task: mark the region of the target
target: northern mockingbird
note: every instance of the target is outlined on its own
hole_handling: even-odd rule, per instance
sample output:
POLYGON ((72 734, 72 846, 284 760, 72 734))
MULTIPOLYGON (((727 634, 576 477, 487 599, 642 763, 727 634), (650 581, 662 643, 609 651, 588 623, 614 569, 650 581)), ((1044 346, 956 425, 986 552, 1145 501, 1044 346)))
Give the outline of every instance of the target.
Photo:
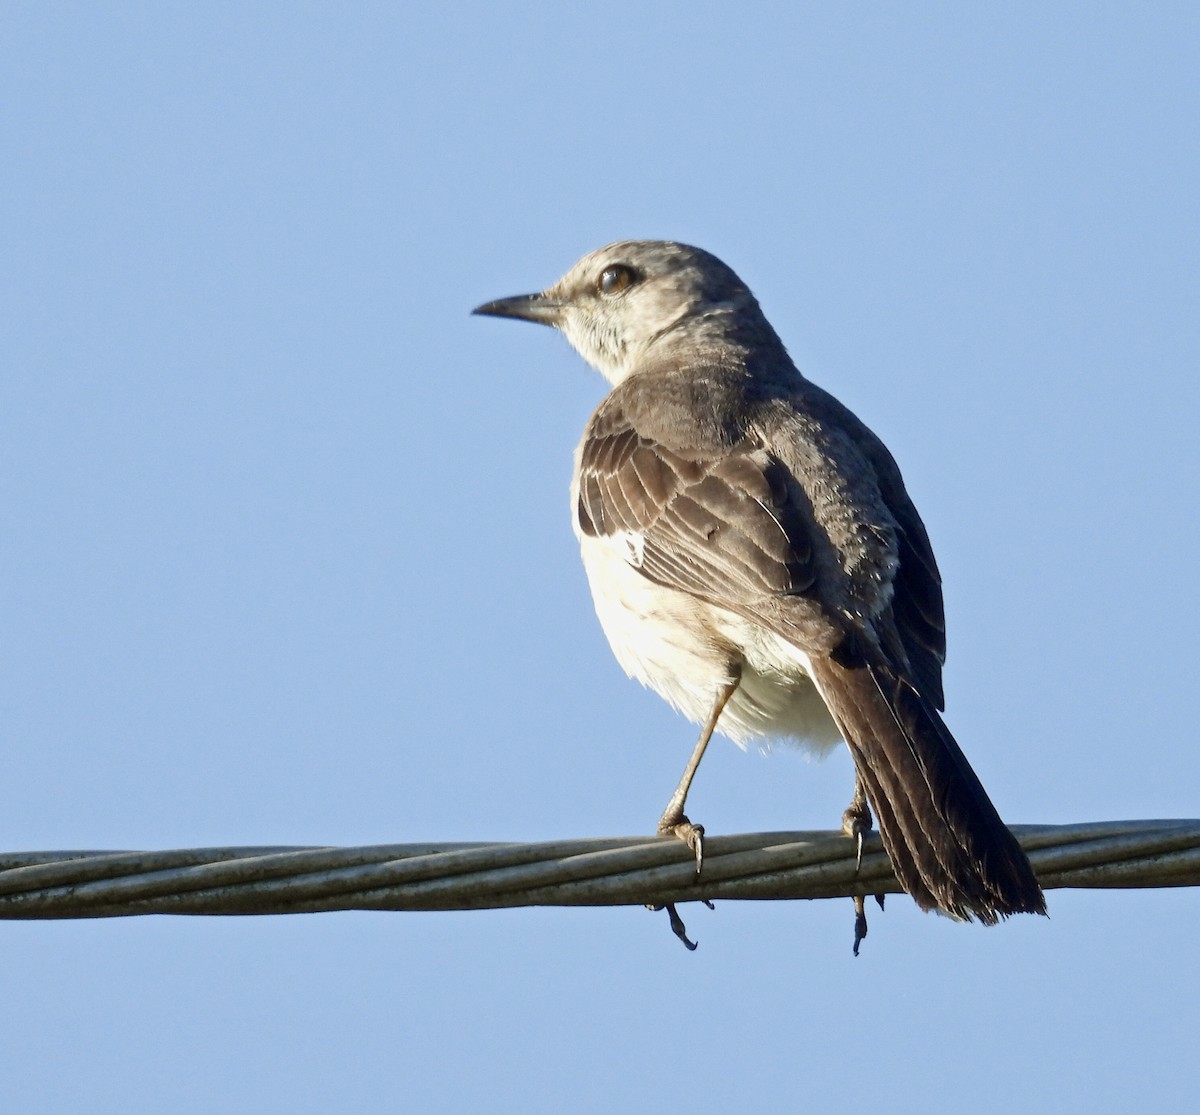
MULTIPOLYGON (((590 419, 575 456, 572 496, 574 523, 598 616, 620 665, 704 728, 658 829, 687 841, 701 866, 703 830, 683 813, 689 786, 714 728, 741 744, 756 737, 787 737, 823 753, 844 738, 856 764, 856 791, 842 827, 860 841, 874 814, 898 880, 920 907, 990 924, 1015 912, 1045 913, 1045 900, 1031 867, 940 716, 945 642, 941 580, 925 529, 887 448, 853 413, 799 372, 745 284, 722 262, 703 250, 672 242, 625 241, 588 254, 545 292, 487 302, 473 312, 553 325, 613 387, 590 419)), ((866 929, 859 899, 855 947, 866 929)))

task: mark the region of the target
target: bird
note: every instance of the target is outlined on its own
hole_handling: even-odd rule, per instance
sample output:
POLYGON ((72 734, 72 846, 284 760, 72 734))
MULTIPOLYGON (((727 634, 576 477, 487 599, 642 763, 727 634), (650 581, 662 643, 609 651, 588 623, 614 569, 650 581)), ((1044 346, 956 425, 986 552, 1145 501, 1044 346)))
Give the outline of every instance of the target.
MULTIPOLYGON (((625 240, 592 251, 543 291, 485 302, 472 312, 554 326, 611 387, 589 420, 575 454, 571 494, 573 521, 598 618, 620 666, 702 728, 688 763, 657 830, 685 841, 702 871, 704 829, 687 818, 685 799, 715 730, 739 743, 783 738, 823 755, 844 741, 855 766, 855 790, 841 828, 858 842, 876 824, 896 877, 919 908, 989 925, 1016 913, 1046 914, 1045 900, 1034 871, 941 716, 946 640, 941 578, 928 535, 889 449, 850 409, 801 373, 745 283, 721 259, 699 248, 671 241, 625 240)), ((856 900, 855 953, 867 927, 861 897, 856 900)))

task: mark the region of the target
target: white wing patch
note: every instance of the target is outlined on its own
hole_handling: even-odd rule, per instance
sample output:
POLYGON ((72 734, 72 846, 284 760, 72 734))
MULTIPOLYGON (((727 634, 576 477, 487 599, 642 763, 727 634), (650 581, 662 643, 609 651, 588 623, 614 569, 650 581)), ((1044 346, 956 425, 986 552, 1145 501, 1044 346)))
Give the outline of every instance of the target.
POLYGON ((622 531, 613 536, 619 550, 626 562, 635 568, 641 569, 644 559, 645 535, 640 533, 631 531, 622 531))

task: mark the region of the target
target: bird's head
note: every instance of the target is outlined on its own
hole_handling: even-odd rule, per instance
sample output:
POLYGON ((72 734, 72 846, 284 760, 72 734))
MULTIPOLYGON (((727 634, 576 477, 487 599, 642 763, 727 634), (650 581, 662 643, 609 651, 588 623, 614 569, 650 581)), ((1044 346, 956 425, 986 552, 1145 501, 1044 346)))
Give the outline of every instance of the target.
POLYGON ((540 293, 499 299, 477 307, 473 313, 534 321, 559 328, 582 357, 615 385, 662 353, 712 343, 754 343, 748 333, 777 341, 748 288, 731 269, 714 256, 698 248, 673 242, 632 240, 614 243, 584 256, 558 282, 540 293))

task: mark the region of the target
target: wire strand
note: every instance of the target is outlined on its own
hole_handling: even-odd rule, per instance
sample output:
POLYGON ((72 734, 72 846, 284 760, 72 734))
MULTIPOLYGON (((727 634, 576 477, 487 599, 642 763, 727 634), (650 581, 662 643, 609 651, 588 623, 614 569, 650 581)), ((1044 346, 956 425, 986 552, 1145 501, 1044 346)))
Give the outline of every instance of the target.
MULTIPOLYGON (((659 837, 608 838, 527 843, 452 843, 333 847, 222 847, 165 851, 83 851, 0 853, 0 919, 63 919, 166 914, 209 915, 287 914, 342 910, 457 910, 529 906, 654 905, 716 899, 768 900, 830 898, 900 892, 877 835, 867 836, 860 870, 855 869, 856 843, 839 832, 813 831, 706 836, 703 874, 696 878, 692 853, 678 840, 659 837)), ((1013 827, 1045 889, 1200 886, 1200 820, 1159 820, 1013 827)))

